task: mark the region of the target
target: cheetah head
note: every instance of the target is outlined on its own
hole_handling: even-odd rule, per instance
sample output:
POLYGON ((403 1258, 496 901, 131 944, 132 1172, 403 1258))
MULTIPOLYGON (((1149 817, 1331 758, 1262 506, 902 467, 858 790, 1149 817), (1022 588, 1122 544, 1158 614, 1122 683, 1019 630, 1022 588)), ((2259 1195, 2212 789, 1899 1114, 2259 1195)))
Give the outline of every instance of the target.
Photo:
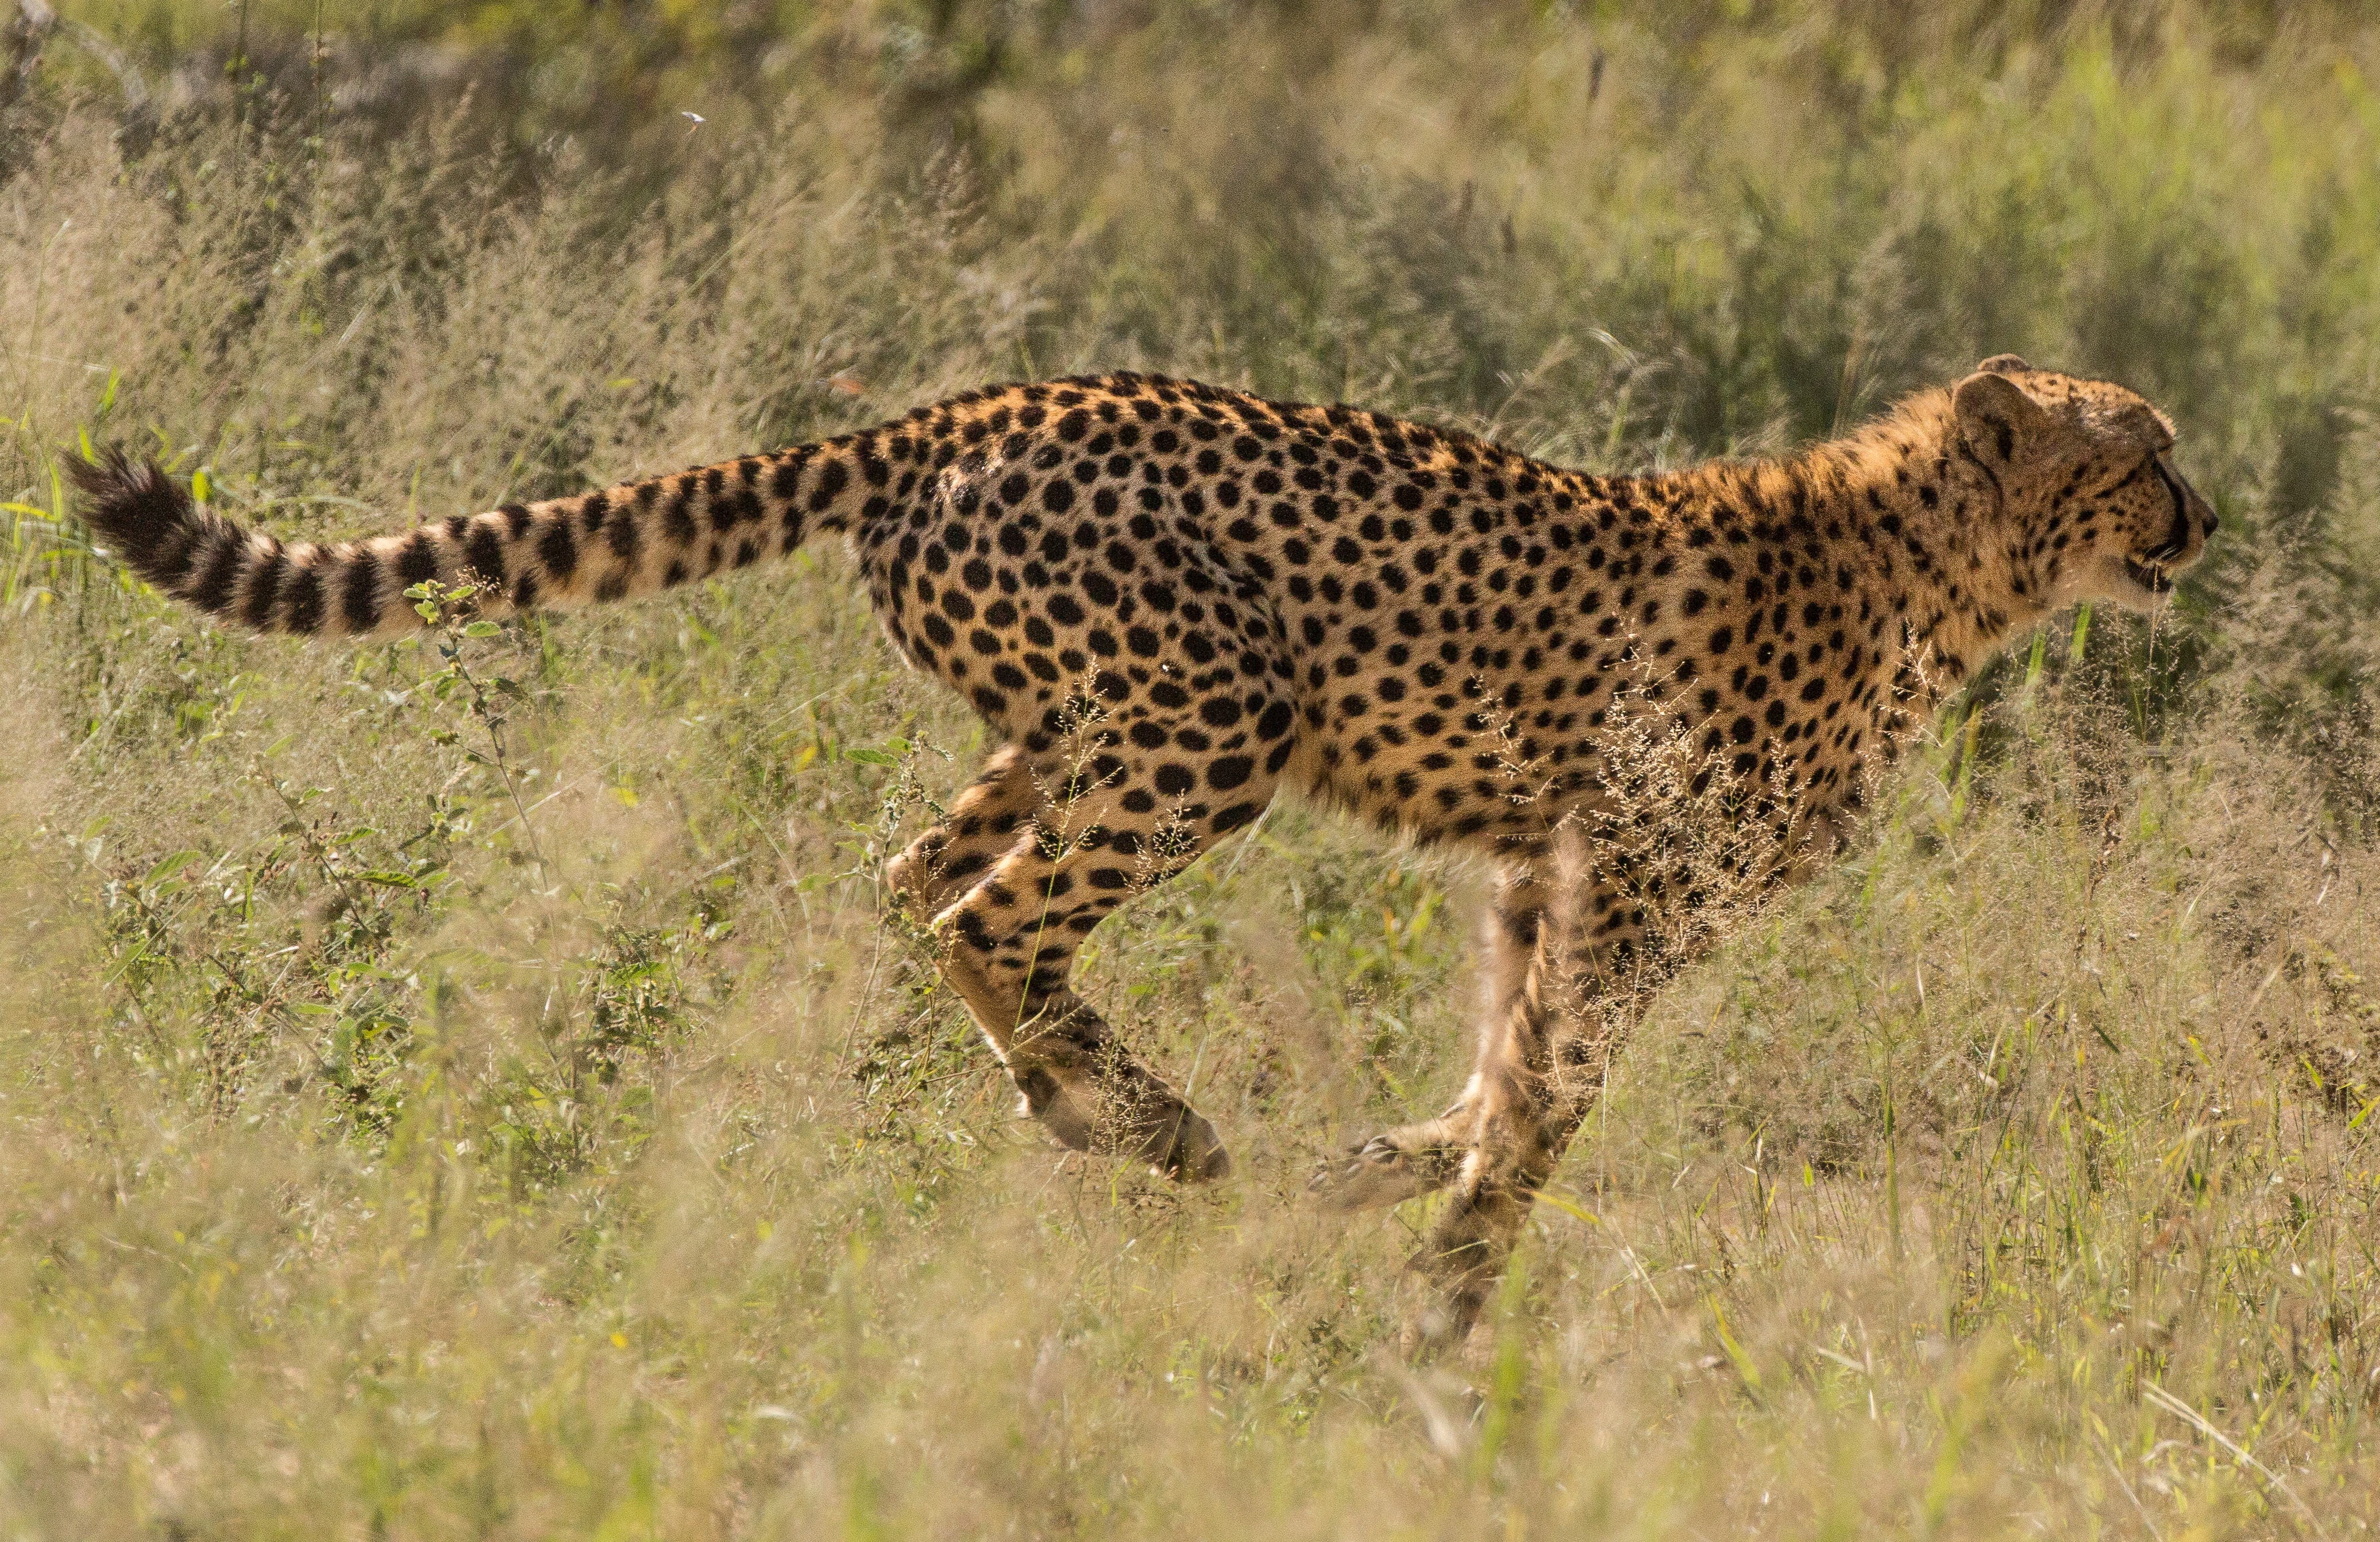
POLYGON ((2174 436, 2169 421, 2143 397, 2120 386, 2034 369, 2020 358, 2005 354, 1986 360, 1951 394, 1957 431, 1966 454, 1989 473, 2000 494, 2017 585, 2050 609, 2092 599, 2148 610, 2172 592, 2177 575, 2198 560, 2217 524, 2215 509, 2171 467, 2174 436))

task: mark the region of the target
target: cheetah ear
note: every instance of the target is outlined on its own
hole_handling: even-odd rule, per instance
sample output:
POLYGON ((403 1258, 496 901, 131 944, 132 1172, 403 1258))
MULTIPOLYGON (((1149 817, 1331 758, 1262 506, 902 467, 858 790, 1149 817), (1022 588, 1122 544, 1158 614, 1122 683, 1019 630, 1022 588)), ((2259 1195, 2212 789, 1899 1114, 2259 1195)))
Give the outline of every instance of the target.
POLYGON ((1989 465, 2006 466, 2038 448, 2056 430, 2048 413, 2006 375, 1985 370, 1968 376, 1953 389, 1953 405, 1959 431, 1971 452, 1989 465))
POLYGON ((1981 371, 2002 375, 2031 371, 2032 368, 2022 357, 2012 354, 2000 354, 1985 359, 1977 368, 1981 371))

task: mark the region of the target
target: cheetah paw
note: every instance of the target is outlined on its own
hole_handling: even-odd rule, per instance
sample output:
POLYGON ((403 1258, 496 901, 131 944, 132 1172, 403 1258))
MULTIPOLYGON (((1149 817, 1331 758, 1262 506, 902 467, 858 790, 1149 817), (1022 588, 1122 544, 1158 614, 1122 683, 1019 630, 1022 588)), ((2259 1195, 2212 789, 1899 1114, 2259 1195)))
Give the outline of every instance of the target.
POLYGON ((1212 1123, 1186 1105, 1176 1102, 1174 1113, 1146 1133, 1139 1154, 1167 1176, 1184 1183, 1213 1182, 1229 1175, 1232 1165, 1227 1149, 1212 1123))
POLYGON ((1342 1158, 1322 1161, 1309 1181, 1308 1191, 1332 1208, 1351 1210, 1395 1204, 1433 1191, 1448 1183, 1460 1164, 1461 1151, 1446 1146, 1410 1146, 1398 1131, 1390 1131, 1352 1145, 1342 1158))
POLYGON ((1015 1076, 1022 1095, 1018 1113, 1037 1120, 1060 1144, 1073 1150, 1143 1160, 1169 1178, 1186 1183, 1212 1182, 1227 1176, 1232 1166, 1227 1150, 1213 1124, 1160 1085, 1140 1093, 1130 1114, 1122 1116, 1111 1105, 1104 1107, 1096 1088, 1062 1081, 1048 1069, 1035 1065, 1015 1076))

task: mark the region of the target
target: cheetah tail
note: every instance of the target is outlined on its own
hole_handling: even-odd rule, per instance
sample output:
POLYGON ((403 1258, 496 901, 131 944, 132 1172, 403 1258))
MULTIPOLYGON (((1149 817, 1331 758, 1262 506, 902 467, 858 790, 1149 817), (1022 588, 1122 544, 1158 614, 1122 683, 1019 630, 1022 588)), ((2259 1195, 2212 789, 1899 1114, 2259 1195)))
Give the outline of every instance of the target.
POLYGON ((401 534, 331 543, 292 542, 244 528, 195 500, 188 489, 151 461, 137 462, 117 447, 67 466, 90 524, 128 565, 157 589, 217 618, 259 631, 337 636, 404 633, 423 625, 404 590, 427 580, 478 586, 469 606, 484 616, 577 606, 647 594, 790 552, 817 532, 850 529, 883 513, 889 468, 873 433, 863 433, 770 455, 752 456, 565 498, 451 518, 401 534))

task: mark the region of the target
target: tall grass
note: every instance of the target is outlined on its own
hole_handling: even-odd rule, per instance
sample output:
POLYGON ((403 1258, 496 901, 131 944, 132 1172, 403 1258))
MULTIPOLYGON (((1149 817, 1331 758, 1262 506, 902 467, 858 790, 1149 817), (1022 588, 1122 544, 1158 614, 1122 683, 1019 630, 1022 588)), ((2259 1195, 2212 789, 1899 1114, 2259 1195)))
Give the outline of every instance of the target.
POLYGON ((752 7, 709 30, 673 12, 330 6, 317 75, 314 7, 153 4, 78 10, 144 72, 150 108, 63 32, 0 115, 0 1518, 22 1536, 1816 1535, 2363 1536, 2379 1524, 2380 1260, 2374 1257, 2380 966, 2371 576, 2380 559, 2380 30, 2344 9, 1597 6, 752 7), (1429 1373, 1396 1362, 1401 1270, 1427 1207, 1346 1222, 1300 1200, 1316 1155, 1441 1103, 1463 1073, 1476 868, 1288 807, 1093 936, 1087 989, 1232 1140, 1242 1176, 1200 1194, 1057 1152, 1026 1125, 917 941, 884 918, 880 868, 985 747, 965 708, 899 668, 832 552, 637 608, 342 650, 214 633, 124 580, 67 516, 55 470, 85 434, 148 444, 244 516, 286 533, 373 529, 825 434, 989 378, 1135 366, 1411 412, 1614 470, 1790 445, 2002 350, 2132 382, 2173 409, 2187 469, 2226 516, 2215 560, 2155 622, 2063 615, 1959 702, 1844 863, 1678 983, 1635 1037, 1467 1354, 1429 1373))

